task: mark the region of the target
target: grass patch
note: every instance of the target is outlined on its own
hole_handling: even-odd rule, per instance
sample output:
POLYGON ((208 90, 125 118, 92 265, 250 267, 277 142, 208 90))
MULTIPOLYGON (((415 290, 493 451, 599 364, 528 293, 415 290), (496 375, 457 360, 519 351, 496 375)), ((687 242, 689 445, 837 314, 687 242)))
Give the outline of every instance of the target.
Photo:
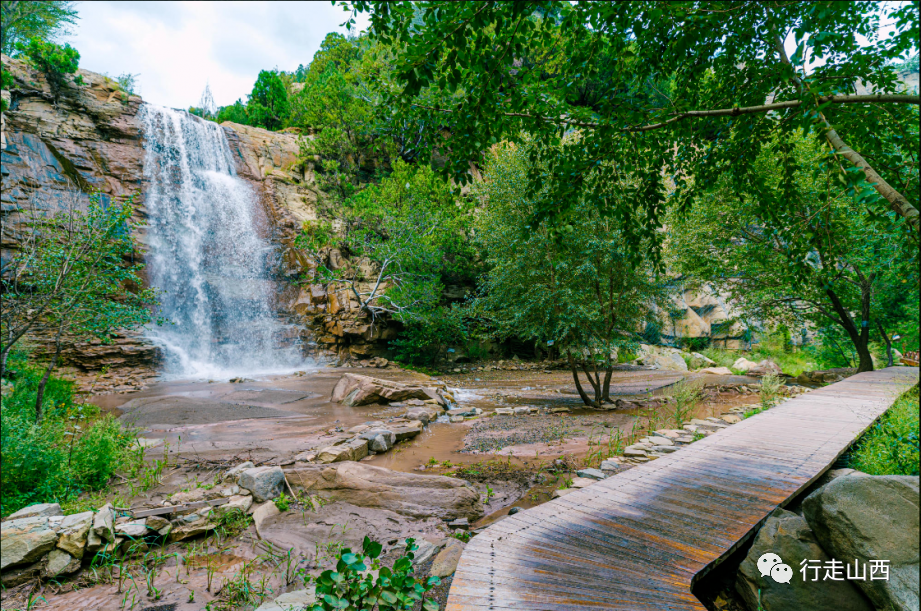
POLYGON ((849 462, 851 468, 873 475, 904 475, 915 476, 919 475, 919 391, 917 386, 903 395, 858 442, 849 462))
MULTIPOLYGON (((130 447, 136 444, 136 433, 123 428, 111 415, 103 415, 97 406, 75 402, 73 383, 52 377, 47 385, 43 405, 44 416, 40 423, 35 422, 36 391, 44 370, 29 363, 24 352, 10 354, 7 366, 7 379, 13 386, 11 393, 5 388, 0 401, 0 443, 2 458, 3 476, 0 482, 0 514, 7 515, 30 504, 46 502, 66 503, 86 492, 103 490, 117 468, 132 458, 130 447)), ((82 508, 84 504, 74 503, 71 508, 82 508)))
MULTIPOLYGON (((756 346, 750 352, 712 348, 705 349, 700 353, 716 362, 716 366, 731 368, 738 358, 743 357, 754 362, 759 362, 766 359, 772 360, 781 367, 782 372, 795 377, 806 371, 830 368, 834 365, 820 362, 809 352, 797 348, 789 352, 761 344, 756 346)), ((735 374, 740 372, 733 370, 735 374)))

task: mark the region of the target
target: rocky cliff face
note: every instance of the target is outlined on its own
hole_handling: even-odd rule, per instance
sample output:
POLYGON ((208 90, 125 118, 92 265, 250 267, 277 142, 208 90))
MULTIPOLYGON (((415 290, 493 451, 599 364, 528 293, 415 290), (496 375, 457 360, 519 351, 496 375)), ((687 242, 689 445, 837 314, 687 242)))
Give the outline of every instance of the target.
MULTIPOLYGON (((22 60, 2 56, 3 67, 13 78, 12 86, 2 94, 9 107, 2 117, 2 257, 7 259, 23 237, 23 211, 31 207, 51 214, 75 201, 83 204, 93 191, 118 201, 137 193, 137 220, 146 219, 143 194, 143 139, 137 115, 143 99, 123 92, 114 80, 82 69, 78 73, 84 84, 67 83, 62 90, 54 93, 43 73, 22 60)), ((277 244, 277 308, 302 325, 301 339, 316 355, 340 358, 362 357, 382 352, 382 341, 394 332, 363 323, 345 291, 313 281, 315 261, 293 244, 303 222, 318 219, 317 204, 324 197, 314 179, 312 165, 299 162, 299 134, 225 123, 223 127, 241 177, 252 183, 266 210, 267 226, 254 228, 277 244)), ((62 355, 62 364, 74 367, 79 375, 96 372, 106 366, 111 372, 95 389, 121 391, 143 386, 156 372, 159 351, 136 332, 117 337, 113 344, 81 343, 69 344, 62 355)), ((326 263, 336 268, 350 265, 337 250, 322 253, 326 263)), ((39 356, 45 351, 45 339, 41 332, 31 339, 39 356)), ((145 239, 143 228, 137 238, 143 246, 145 239)))
MULTIPOLYGON (((82 86, 69 82, 55 95, 42 72, 31 67, 27 62, 2 56, 3 70, 11 75, 14 84, 2 93, 9 106, 2 118, 2 142, 0 146, 2 165, 0 216, 2 223, 2 256, 4 260, 16 249, 23 232, 23 212, 31 207, 50 214, 74 203, 85 204, 89 193, 98 192, 105 198, 121 200, 141 190, 143 152, 136 116, 142 99, 122 92, 115 82, 101 75, 83 70, 78 71, 84 82, 82 86)), ((106 366, 120 371, 120 382, 135 384, 152 373, 157 361, 157 349, 135 334, 117 337, 111 346, 100 342, 69 345, 62 357, 64 363, 85 370, 99 369, 106 366)), ((34 339, 36 353, 44 350, 43 338, 40 332, 34 339)), ((140 220, 145 216, 141 197, 136 214, 140 220)))
MULTIPOLYGON (((372 325, 358 308, 359 304, 343 287, 314 281, 317 260, 296 246, 294 241, 304 222, 315 221, 320 217, 318 205, 325 196, 316 183, 312 162, 304 163, 299 159, 299 134, 273 131, 226 122, 224 128, 237 164, 238 175, 250 181, 260 194, 272 225, 272 237, 278 246, 279 258, 278 276, 288 280, 287 286, 279 292, 279 307, 300 323, 305 330, 304 338, 315 356, 340 360, 361 359, 383 353, 388 340, 397 334, 393 325, 379 324, 372 325)), ((320 261, 332 269, 347 269, 369 264, 365 261, 350 262, 337 249, 325 249, 320 254, 320 261)))

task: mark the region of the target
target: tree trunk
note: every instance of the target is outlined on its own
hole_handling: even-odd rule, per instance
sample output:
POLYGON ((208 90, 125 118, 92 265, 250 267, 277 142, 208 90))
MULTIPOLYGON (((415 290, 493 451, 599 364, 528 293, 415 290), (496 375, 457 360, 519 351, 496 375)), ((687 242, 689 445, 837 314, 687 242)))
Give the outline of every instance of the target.
POLYGON ((585 405, 592 406, 592 404, 589 398, 583 389, 579 378, 577 366, 571 354, 569 357, 569 362, 575 384, 579 395, 585 405))
POLYGON ((36 425, 41 422, 43 411, 42 407, 44 391, 51 374, 56 365, 60 355, 62 347, 61 339, 64 326, 63 323, 59 328, 55 341, 55 352, 38 386, 37 391, 35 408, 36 414, 36 425))
POLYGON ((886 345, 887 359, 887 367, 892 367, 894 364, 891 339, 884 329, 881 323, 877 320, 877 326, 883 338, 886 345))
POLYGON ((593 365, 594 377, 583 362, 582 367, 585 372, 588 379, 593 388, 595 398, 594 402, 590 404, 593 407, 599 409, 602 407, 602 390, 600 378, 598 374, 597 365, 593 365))
POLYGON ((852 342, 858 355, 858 373, 874 370, 872 359, 868 346, 869 340, 869 302, 867 298, 863 300, 861 328, 858 328, 834 291, 826 288, 826 293, 829 297, 833 307, 840 320, 837 321, 845 330, 852 342))
POLYGON ((613 366, 608 365, 605 370, 605 376, 603 385, 601 401, 609 403, 613 403, 609 395, 610 386, 610 382, 612 377, 613 370, 613 366))

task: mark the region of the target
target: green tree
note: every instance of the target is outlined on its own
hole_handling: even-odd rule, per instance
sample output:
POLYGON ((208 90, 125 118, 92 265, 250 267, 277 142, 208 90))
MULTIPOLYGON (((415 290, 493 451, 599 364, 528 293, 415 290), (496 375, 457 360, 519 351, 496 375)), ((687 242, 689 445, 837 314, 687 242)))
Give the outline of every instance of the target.
POLYGON ((246 108, 252 125, 272 130, 277 130, 284 127, 289 111, 288 95, 284 83, 277 70, 268 71, 263 69, 259 74, 249 98, 246 108))
MULTIPOLYGON (((80 56, 79 52, 68 44, 61 46, 49 41, 44 41, 36 37, 29 40, 28 44, 17 43, 17 48, 37 67, 44 73, 56 97, 66 82, 67 75, 76 73, 78 69, 80 56)), ((82 77, 78 76, 73 81, 78 84, 82 84, 82 77)))
POLYGON ((819 328, 829 323, 837 325, 850 341, 858 357, 858 371, 874 369, 869 345, 879 319, 883 294, 900 284, 907 270, 918 265, 918 254, 909 229, 890 212, 880 216, 868 207, 828 161, 829 154, 813 136, 788 143, 775 141, 756 159, 751 171, 759 180, 743 191, 727 176, 709 188, 690 186, 698 191, 688 215, 673 214, 669 222, 669 253, 677 270, 710 283, 730 295, 737 305, 757 319, 800 324, 811 319, 819 328), (792 156, 798 169, 791 177, 774 162, 779 154, 792 156), (778 210, 764 204, 784 196, 794 204, 778 210))
POLYGON ((309 225, 298 239, 299 245, 314 253, 320 280, 347 288, 362 312, 362 317, 375 324, 380 317, 392 318, 405 325, 405 336, 394 345, 398 352, 409 361, 430 363, 443 353, 448 344, 463 339, 462 325, 457 312, 444 308, 442 297, 445 285, 472 282, 477 270, 474 251, 469 239, 472 212, 470 203, 456 198, 448 184, 427 167, 414 167, 397 159, 392 174, 345 201, 343 205, 344 228, 338 236, 309 225), (329 248, 337 248, 353 260, 350 266, 332 265, 329 248))
POLYGON ((0 5, 0 15, 2 23, 0 27, 1 47, 4 54, 11 55, 17 48, 17 43, 25 43, 33 38, 51 42, 58 36, 70 33, 70 27, 75 25, 77 19, 76 2, 43 0, 33 1, 4 0, 0 5))
POLYGON ((121 203, 105 202, 100 194, 93 194, 85 207, 75 199, 70 206, 48 218, 35 212, 29 216, 29 235, 11 260, 3 268, 2 279, 4 306, 0 326, 3 340, 0 368, 1 377, 10 350, 29 333, 42 329, 52 338, 52 353, 36 391, 36 423, 41 421, 45 386, 58 363, 64 343, 99 339, 108 344, 112 331, 139 327, 151 321, 151 307, 156 302, 154 290, 139 288, 144 286, 139 274, 144 264, 133 262, 136 245, 131 232, 137 227, 131 221, 133 197, 121 203))
MULTIPOLYGON (((918 235, 919 228, 917 164, 917 117, 918 95, 904 93, 893 63, 915 51, 919 35, 917 6, 913 3, 851 2, 662 2, 353 2, 355 12, 370 12, 372 37, 398 52, 388 102, 397 114, 424 110, 445 136, 437 150, 448 158, 446 168, 458 182, 470 181, 469 162, 479 160, 489 145, 527 133, 539 144, 534 154, 554 151, 547 176, 536 169, 530 177, 530 190, 547 194, 534 210, 534 223, 552 215, 571 219, 573 205, 588 198, 603 205, 616 199, 629 244, 657 243, 670 180, 708 184, 727 173, 738 188, 758 179, 749 169, 762 150, 777 134, 788 135, 803 130, 816 134, 837 155, 839 172, 876 211, 891 209, 918 235), (616 197, 609 189, 614 175, 626 166, 634 171, 633 198, 616 197), (905 146, 894 151, 885 142, 909 134, 905 146), (573 129, 581 130, 584 138, 564 144, 564 136, 573 129), (789 56, 783 44, 788 36, 797 46, 789 56), (883 20, 896 28, 891 36, 883 34, 883 20), (435 104, 425 101, 438 91, 435 104), (874 93, 857 94, 858 86, 874 93)), ((791 175, 796 161, 775 148, 775 162, 791 175)), ((761 199, 765 206, 784 206, 786 201, 761 199)), ((686 207, 692 196, 685 190, 679 203, 686 207)))
POLYGON ((576 387, 584 404, 598 408, 610 401, 609 386, 618 350, 635 350, 639 332, 656 319, 655 311, 666 303, 667 288, 654 274, 649 259, 628 256, 625 240, 617 222, 592 200, 577 201, 571 205, 580 222, 554 229, 548 219, 535 226, 529 222, 545 193, 529 194, 530 152, 526 147, 501 146, 490 161, 478 190, 487 203, 478 223, 476 235, 484 250, 488 271, 472 308, 477 315, 494 320, 501 334, 556 347, 568 357, 576 387), (578 369, 584 372, 595 394, 592 398, 583 390, 578 369))
POLYGON ((227 121, 244 125, 249 125, 250 121, 246 106, 239 98, 234 104, 221 107, 218 111, 216 117, 216 122, 221 123, 227 121))

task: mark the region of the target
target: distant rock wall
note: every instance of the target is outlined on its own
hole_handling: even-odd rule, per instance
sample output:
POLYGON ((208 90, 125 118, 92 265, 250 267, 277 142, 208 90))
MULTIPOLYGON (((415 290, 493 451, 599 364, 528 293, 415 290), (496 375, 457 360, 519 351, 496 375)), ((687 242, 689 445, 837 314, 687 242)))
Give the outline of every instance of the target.
MULTIPOLYGON (((277 275, 289 281, 287 287, 279 292, 279 308, 284 310, 305 328, 305 337, 315 356, 340 360, 368 358, 386 352, 386 341, 397 335, 393 324, 379 323, 372 326, 364 313, 359 311, 359 303, 343 286, 316 281, 316 260, 294 244, 304 222, 316 221, 321 217, 319 206, 325 196, 317 185, 312 162, 304 162, 300 157, 300 135, 286 131, 276 132, 254 127, 225 122, 224 128, 236 162, 238 174, 252 183, 262 195, 262 200, 272 223, 272 237, 278 245, 279 258, 277 275)), ((348 271, 369 265, 368 261, 349 261, 335 248, 327 248, 320 252, 322 263, 332 269, 348 271)), ((336 226, 337 218, 329 219, 336 226)))

